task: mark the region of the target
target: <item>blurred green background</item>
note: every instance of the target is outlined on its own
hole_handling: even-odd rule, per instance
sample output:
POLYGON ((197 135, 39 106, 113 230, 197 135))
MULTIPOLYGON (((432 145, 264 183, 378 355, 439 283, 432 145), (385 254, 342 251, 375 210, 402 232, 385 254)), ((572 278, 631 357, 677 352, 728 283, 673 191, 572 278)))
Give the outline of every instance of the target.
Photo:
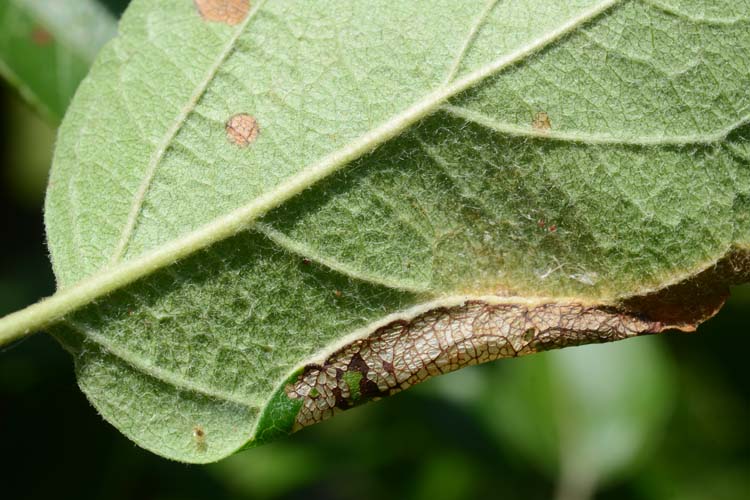
MULTIPOLYGON (((502 498, 577 500, 589 499, 745 500, 750 498, 750 381, 746 360, 750 346, 750 287, 739 287, 723 311, 695 334, 669 334, 598 346, 589 346, 478 366, 440 377, 392 398, 347 412, 277 443, 250 450, 208 467, 171 463, 137 447, 100 418, 77 387, 70 357, 48 335, 37 335, 0 351, 0 446, 4 460, 2 498, 213 499, 373 499, 382 498, 429 499, 502 498)), ((55 131, 22 102, 10 86, 0 82, 0 314, 8 313, 55 291, 47 256, 41 210, 55 131)), ((126 0, 105 1, 115 15, 125 7, 126 0)))

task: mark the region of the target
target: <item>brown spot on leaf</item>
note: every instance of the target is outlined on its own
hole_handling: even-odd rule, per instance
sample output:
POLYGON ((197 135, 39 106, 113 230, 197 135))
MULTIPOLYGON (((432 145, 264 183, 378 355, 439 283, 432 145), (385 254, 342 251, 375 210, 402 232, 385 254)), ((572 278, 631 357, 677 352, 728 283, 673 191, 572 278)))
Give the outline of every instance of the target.
POLYGON ((532 121, 532 129, 539 131, 546 131, 551 129, 551 123, 549 115, 545 112, 537 112, 532 121))
POLYGON ((53 37, 51 33, 45 29, 41 27, 35 27, 32 32, 32 41, 38 46, 42 47, 50 45, 53 41, 53 37))
POLYGON ((246 17, 250 8, 250 0, 194 0, 196 6, 201 16, 207 21, 224 23, 228 25, 236 25, 242 22, 246 17))
POLYGON ((246 147, 250 144, 255 141, 260 132, 259 126, 255 118, 248 114, 241 113, 233 116, 228 120, 225 127, 227 136, 230 141, 240 147, 246 147))

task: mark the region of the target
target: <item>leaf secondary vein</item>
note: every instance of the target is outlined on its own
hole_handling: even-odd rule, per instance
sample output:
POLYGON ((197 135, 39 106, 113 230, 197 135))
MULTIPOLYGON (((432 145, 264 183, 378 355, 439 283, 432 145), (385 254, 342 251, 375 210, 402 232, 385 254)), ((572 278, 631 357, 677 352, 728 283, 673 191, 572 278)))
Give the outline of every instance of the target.
POLYGON ((699 23, 723 26, 730 26, 750 20, 748 17, 737 16, 726 18, 720 18, 705 16, 696 16, 688 14, 670 5, 664 3, 658 0, 639 0, 645 5, 651 7, 669 15, 694 23, 699 23))
POLYGON ((257 3, 254 8, 237 27, 204 78, 196 88, 187 103, 181 110, 174 122, 162 139, 150 159, 143 179, 136 193, 127 219, 110 261, 110 265, 114 264, 122 259, 126 251, 137 224, 144 202, 157 170, 159 164, 170 145, 204 94, 216 75, 220 67, 235 48, 237 40, 243 33, 246 27, 263 6, 265 0, 257 3))
POLYGON ((475 41, 478 34, 482 27, 485 23, 490 14, 498 4, 498 0, 489 0, 471 28, 466 38, 464 43, 455 58, 453 63, 444 80, 443 85, 448 85, 453 80, 472 45, 475 41))
POLYGON ((258 408, 256 404, 240 398, 228 392, 219 390, 199 384, 194 380, 185 378, 173 372, 145 362, 134 353, 116 346, 109 342, 105 337, 86 327, 67 318, 65 324, 76 331, 108 353, 114 356, 138 371, 170 386, 214 399, 228 402, 251 409, 258 408))
POLYGON ((670 136, 617 137, 606 134, 594 134, 576 131, 570 132, 547 130, 535 130, 510 123, 500 122, 482 113, 456 105, 444 104, 440 109, 452 115, 499 133, 507 135, 583 143, 593 145, 641 145, 645 146, 705 144, 711 144, 725 140, 730 133, 750 122, 750 114, 724 128, 712 133, 700 135, 670 136))
POLYGON ((554 30, 472 72, 448 85, 440 87, 404 111, 292 177, 274 189, 243 206, 189 233, 145 254, 130 260, 120 261, 105 270, 63 290, 50 297, 0 319, 0 345, 6 344, 55 322, 65 315, 95 300, 213 244, 230 237, 249 227, 257 218, 385 142, 397 136, 409 127, 434 112, 447 100, 506 68, 516 64, 620 4, 623 0, 604 0, 564 23, 554 30))
POLYGON ((416 283, 412 283, 362 272, 352 268, 348 265, 326 256, 320 255, 317 251, 305 244, 291 238, 267 224, 257 223, 252 228, 265 236, 279 247, 291 253, 311 260, 341 275, 355 279, 359 281, 382 286, 395 290, 418 294, 424 294, 430 291, 429 287, 416 283))

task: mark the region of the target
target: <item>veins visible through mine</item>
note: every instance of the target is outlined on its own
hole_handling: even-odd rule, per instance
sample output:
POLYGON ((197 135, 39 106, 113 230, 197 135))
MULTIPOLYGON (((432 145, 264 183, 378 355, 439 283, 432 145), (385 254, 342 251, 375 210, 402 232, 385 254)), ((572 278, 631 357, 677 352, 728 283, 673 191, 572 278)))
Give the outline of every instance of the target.
POLYGON ((515 297, 479 297, 428 305, 413 313, 386 321, 370 333, 355 339, 328 356, 322 364, 308 364, 299 376, 283 389, 288 397, 301 403, 292 431, 329 418, 335 413, 361 403, 397 393, 429 378, 468 366, 502 358, 515 357, 556 348, 612 341, 669 330, 694 331, 699 324, 715 315, 729 296, 728 285, 750 281, 750 251, 738 248, 710 267, 688 279, 654 292, 625 300, 616 305, 586 304, 570 301, 532 300, 515 297))
POLYGON ((394 394, 431 377, 453 371, 463 367, 503 358, 514 357, 560 347, 623 339, 643 334, 657 333, 669 328, 689 330, 690 326, 665 324, 659 321, 649 320, 616 308, 565 303, 491 303, 479 300, 469 300, 455 306, 432 309, 409 320, 397 320, 374 331, 371 335, 354 341, 328 357, 322 365, 308 365, 296 381, 286 386, 285 391, 288 397, 303 402, 295 421, 294 430, 324 420, 337 412, 367 401, 394 394))

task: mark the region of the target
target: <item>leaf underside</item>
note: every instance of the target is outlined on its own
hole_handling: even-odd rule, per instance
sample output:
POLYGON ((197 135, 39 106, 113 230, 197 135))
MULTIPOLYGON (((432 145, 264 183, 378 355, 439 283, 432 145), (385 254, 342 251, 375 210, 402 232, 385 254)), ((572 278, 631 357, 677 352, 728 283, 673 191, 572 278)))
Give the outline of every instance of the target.
POLYGON ((730 285, 748 280, 750 146, 750 3, 691 0, 591 1, 449 1, 377 2, 323 1, 211 2, 134 0, 121 22, 120 36, 105 48, 77 95, 62 127, 47 198, 46 220, 53 264, 61 289, 165 247, 176 248, 195 230, 217 235, 211 243, 68 316, 53 331, 74 355, 80 386, 104 417, 140 445, 172 459, 205 463, 290 432, 359 403, 397 392, 426 378, 471 364, 556 347, 611 340, 672 329, 691 330, 718 310, 730 285), (226 236, 226 214, 242 214, 243 229, 226 236), (218 4, 235 10, 211 11, 218 4))

